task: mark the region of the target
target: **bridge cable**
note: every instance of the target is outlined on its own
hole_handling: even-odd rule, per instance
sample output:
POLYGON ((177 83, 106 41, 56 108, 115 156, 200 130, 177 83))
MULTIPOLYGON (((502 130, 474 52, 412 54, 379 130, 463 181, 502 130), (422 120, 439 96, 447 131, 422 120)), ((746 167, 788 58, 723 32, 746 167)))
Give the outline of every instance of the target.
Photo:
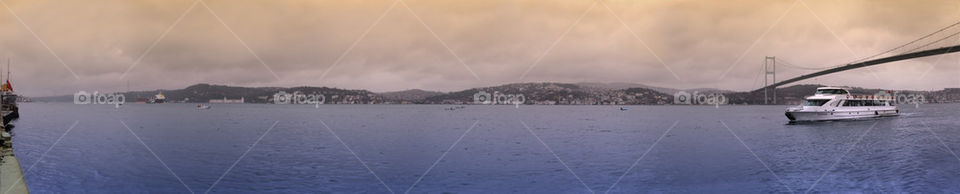
POLYGON ((823 70, 833 68, 838 66, 817 67, 805 67, 797 65, 792 64, 786 61, 779 58, 775 59, 782 64, 779 65, 783 65, 792 68, 804 70, 823 70))
POLYGON ((924 47, 937 43, 952 37, 957 36, 960 32, 957 32, 937 40, 933 42, 931 42, 922 46, 912 49, 904 53, 910 53, 924 47))
MULTIPOLYGON (((761 67, 759 72, 758 70, 758 74, 755 77, 752 83, 751 88, 756 88, 754 87, 759 84, 758 83, 760 76, 764 73, 765 70, 764 69, 765 63, 761 62, 761 67)), ((762 84, 762 82, 759 82, 760 83, 762 84)), ((764 79, 766 79, 765 77, 764 79)))
MULTIPOLYGON (((940 29, 936 31, 919 38, 902 45, 899 46, 877 54, 867 57, 848 63, 849 64, 853 64, 872 59, 881 55, 889 53, 908 46, 919 41, 926 39, 934 35, 954 27, 958 25, 960 25, 960 21, 957 22, 952 24, 946 27, 940 29)), ((928 46, 929 44, 925 45, 923 46, 928 46)), ((912 50, 910 51, 916 50, 916 48, 912 50)))

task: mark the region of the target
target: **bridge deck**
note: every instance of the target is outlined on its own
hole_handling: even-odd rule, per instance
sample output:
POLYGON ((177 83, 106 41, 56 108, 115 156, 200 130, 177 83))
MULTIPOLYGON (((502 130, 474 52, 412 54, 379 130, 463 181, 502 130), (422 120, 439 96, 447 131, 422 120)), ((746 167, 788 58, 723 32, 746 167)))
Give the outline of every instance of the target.
POLYGON ((929 56, 938 55, 956 52, 960 52, 960 45, 959 45, 945 47, 915 52, 866 61, 860 63, 850 64, 821 71, 804 75, 798 77, 775 83, 771 85, 752 91, 753 92, 761 92, 767 88, 775 88, 779 86, 803 80, 833 73, 854 69, 872 66, 887 63, 904 60, 929 56))

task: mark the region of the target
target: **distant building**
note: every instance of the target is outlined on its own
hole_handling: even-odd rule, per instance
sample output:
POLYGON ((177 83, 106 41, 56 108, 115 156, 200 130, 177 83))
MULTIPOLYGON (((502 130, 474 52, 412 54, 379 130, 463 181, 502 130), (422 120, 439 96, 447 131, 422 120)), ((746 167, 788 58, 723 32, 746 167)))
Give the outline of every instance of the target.
POLYGON ((213 103, 228 104, 241 104, 245 103, 245 99, 242 97, 239 99, 228 99, 225 97, 222 99, 213 99, 209 100, 209 103, 213 103))

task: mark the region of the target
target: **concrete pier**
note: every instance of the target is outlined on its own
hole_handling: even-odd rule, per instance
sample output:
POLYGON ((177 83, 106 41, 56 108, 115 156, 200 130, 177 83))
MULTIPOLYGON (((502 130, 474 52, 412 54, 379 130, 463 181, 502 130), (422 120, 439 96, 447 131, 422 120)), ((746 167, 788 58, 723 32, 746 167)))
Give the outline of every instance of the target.
POLYGON ((0 193, 5 194, 25 194, 29 193, 28 189, 25 182, 20 164, 13 151, 11 134, 7 132, 1 126, 0 128, 3 132, 0 135, 3 143, 0 147, 0 157, 2 157, 2 161, 0 161, 0 193))

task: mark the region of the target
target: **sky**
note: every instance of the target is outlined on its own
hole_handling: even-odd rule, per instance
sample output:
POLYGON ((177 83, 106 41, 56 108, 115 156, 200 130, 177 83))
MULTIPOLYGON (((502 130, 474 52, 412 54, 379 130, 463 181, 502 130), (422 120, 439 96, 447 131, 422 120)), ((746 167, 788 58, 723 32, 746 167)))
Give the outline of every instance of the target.
MULTIPOLYGON (((621 0, 592 1, 588 0, 367 0, 363 1, 291 0, 267 1, 243 0, 86 0, 82 1, 0 0, 0 59, 12 59, 13 85, 20 94, 31 96, 63 95, 83 91, 110 91, 176 89, 199 83, 245 86, 324 86, 385 92, 412 89, 449 91, 519 82, 625 82, 677 88, 716 88, 744 91, 761 87, 764 56, 774 56, 797 67, 817 68, 840 65, 890 49, 960 21, 960 1, 832 0, 633 1, 621 0)), ((960 53, 903 61, 829 75, 800 82, 877 88, 934 90, 960 87, 960 53)), ((808 69, 780 66, 776 71, 779 80, 814 72, 808 69)), ((948 40, 960 43, 958 36, 948 40)))

